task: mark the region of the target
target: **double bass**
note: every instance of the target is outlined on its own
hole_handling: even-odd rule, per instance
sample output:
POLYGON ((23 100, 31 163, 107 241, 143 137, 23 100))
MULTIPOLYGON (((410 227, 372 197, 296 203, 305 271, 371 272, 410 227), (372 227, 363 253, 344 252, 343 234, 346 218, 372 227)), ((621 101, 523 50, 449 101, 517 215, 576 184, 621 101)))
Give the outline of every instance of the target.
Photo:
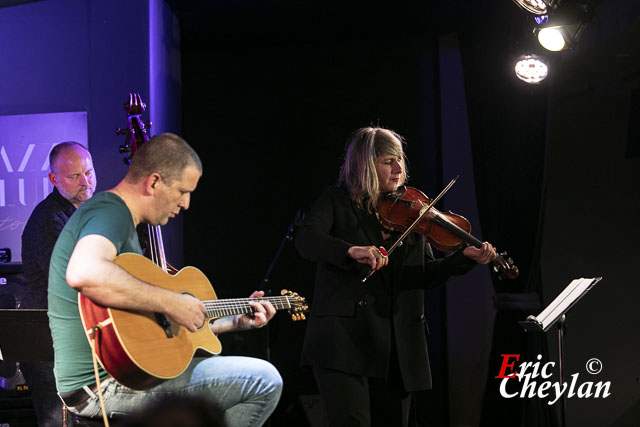
MULTIPOLYGON (((151 127, 151 121, 143 122, 142 115, 146 109, 146 105, 138 93, 130 93, 128 102, 123 103, 123 108, 127 115, 127 120, 128 126, 125 128, 117 128, 116 135, 126 135, 125 143, 119 147, 120 153, 125 154, 123 160, 126 165, 130 165, 133 156, 141 146, 147 143, 150 139, 146 129, 151 127)), ((163 270, 170 273, 174 274, 178 271, 168 264, 166 258, 162 236, 162 231, 160 225, 141 224, 138 229, 138 234, 146 256, 163 270)))

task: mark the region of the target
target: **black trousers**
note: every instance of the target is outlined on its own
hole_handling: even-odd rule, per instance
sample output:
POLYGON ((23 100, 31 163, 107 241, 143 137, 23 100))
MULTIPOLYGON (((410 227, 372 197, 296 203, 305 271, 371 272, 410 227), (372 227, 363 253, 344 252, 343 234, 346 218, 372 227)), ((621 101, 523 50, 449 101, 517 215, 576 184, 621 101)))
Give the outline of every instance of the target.
POLYGON ((20 368, 31 391, 33 404, 39 426, 62 426, 62 402, 57 393, 55 378, 53 372, 53 362, 20 362, 20 368))
POLYGON ((329 369, 314 367, 314 373, 324 406, 324 418, 326 427, 379 427, 408 427, 411 393, 404 391, 401 378, 395 368, 390 370, 388 378, 370 378, 329 369))

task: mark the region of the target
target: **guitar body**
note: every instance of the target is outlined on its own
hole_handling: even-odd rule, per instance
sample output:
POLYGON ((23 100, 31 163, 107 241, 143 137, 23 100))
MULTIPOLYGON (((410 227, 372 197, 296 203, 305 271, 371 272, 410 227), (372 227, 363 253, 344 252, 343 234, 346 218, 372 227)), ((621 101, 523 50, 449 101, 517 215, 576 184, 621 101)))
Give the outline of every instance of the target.
MULTIPOLYGON (((138 311, 123 310, 104 307, 79 294, 78 301, 81 319, 89 340, 91 343, 92 327, 97 324, 102 325, 96 336, 96 352, 102 366, 118 382, 130 388, 140 390, 150 388, 168 379, 175 378, 184 372, 196 353, 220 354, 221 350, 220 340, 210 331, 208 318, 200 329, 193 333, 183 327, 172 322, 166 329, 160 325, 154 313, 138 311)), ((193 267, 186 267, 174 275, 169 275, 148 259, 140 255, 128 253, 117 256, 114 262, 140 280, 180 293, 188 293, 201 300, 217 300, 216 295, 209 281, 201 271, 193 267)))

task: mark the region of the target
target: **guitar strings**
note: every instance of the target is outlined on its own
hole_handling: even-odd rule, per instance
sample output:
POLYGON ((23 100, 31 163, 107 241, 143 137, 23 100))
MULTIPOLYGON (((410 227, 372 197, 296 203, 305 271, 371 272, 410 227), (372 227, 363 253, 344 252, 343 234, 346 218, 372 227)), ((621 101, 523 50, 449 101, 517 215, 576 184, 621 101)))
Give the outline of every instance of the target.
POLYGON ((266 300, 271 302, 276 309, 285 309, 292 308, 292 305, 290 301, 292 298, 288 296, 276 296, 276 297, 240 299, 212 300, 203 301, 207 310, 207 315, 226 315, 248 313, 253 312, 253 308, 249 304, 250 301, 257 301, 266 300))

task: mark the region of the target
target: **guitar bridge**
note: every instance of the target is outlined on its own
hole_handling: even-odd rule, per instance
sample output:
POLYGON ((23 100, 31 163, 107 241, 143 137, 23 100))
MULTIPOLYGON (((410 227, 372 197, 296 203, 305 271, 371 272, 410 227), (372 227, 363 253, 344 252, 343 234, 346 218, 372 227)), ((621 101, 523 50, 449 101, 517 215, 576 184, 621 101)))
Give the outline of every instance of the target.
POLYGON ((171 324, 169 320, 168 320, 166 316, 160 313, 154 313, 156 320, 156 321, 163 329, 168 339, 169 338, 173 338, 173 334, 171 328, 171 324))

